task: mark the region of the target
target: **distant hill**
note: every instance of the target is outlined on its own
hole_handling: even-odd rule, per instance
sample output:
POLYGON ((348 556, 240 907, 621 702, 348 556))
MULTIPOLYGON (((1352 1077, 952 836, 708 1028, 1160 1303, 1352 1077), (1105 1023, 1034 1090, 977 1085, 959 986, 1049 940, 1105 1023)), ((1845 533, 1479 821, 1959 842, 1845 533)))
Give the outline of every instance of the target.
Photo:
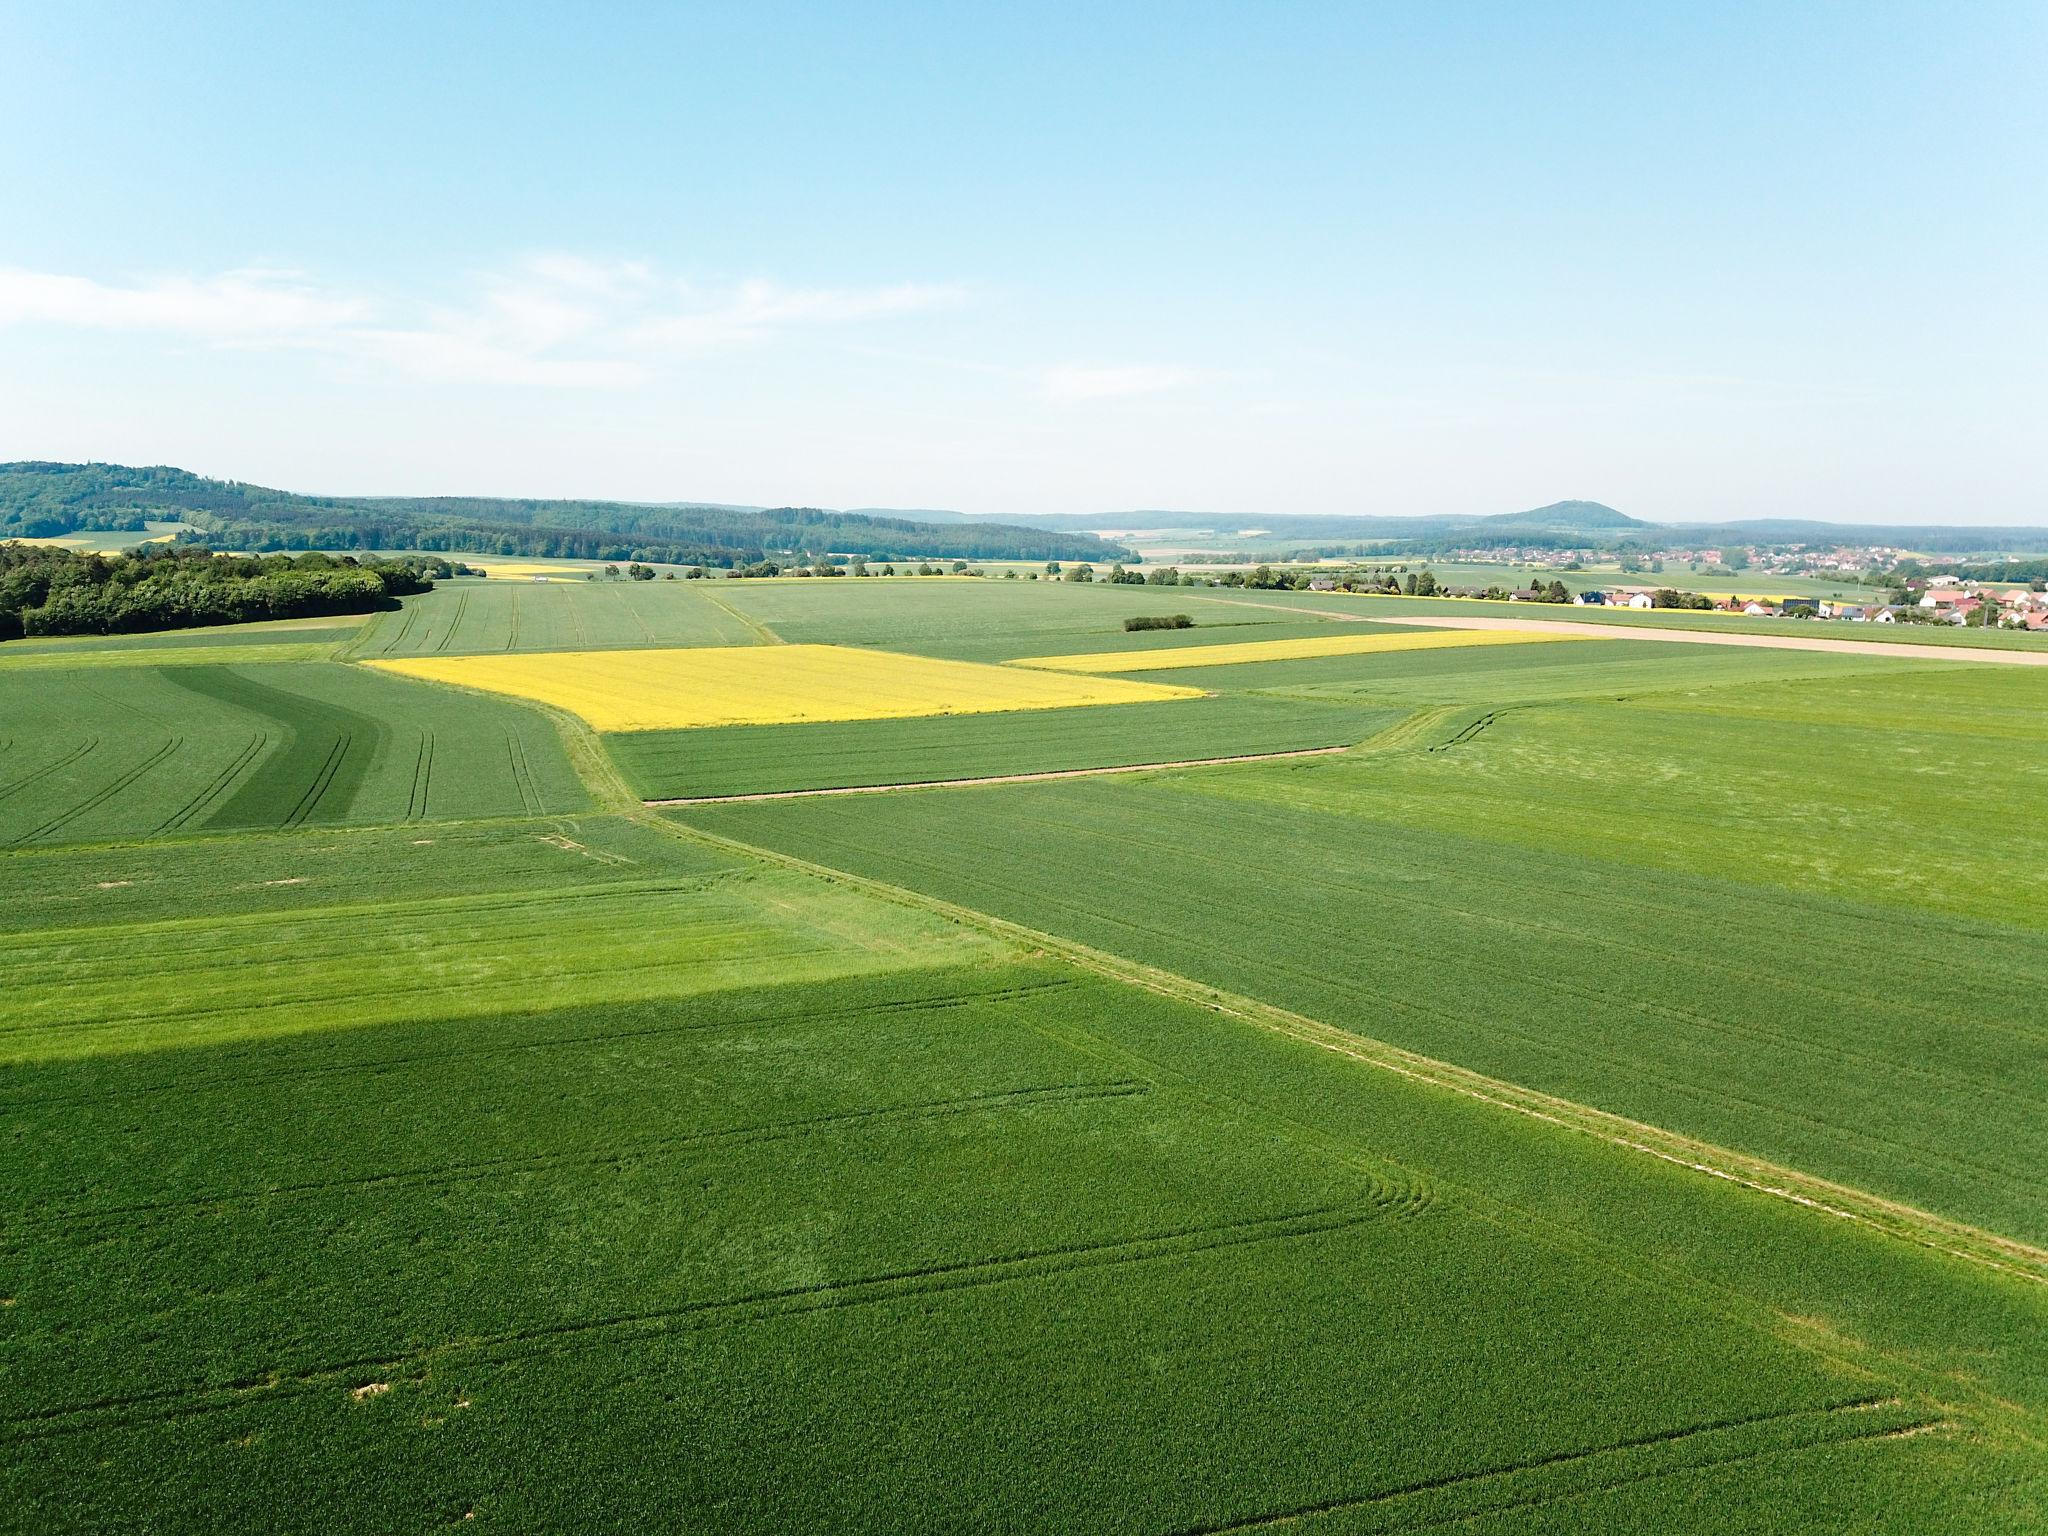
POLYGON ((1257 544, 1268 549, 1278 541, 1304 552, 1426 554, 1462 547, 1614 548, 1621 544, 1710 547, 1725 543, 1761 545, 1798 543, 1885 546, 1934 554, 2003 554, 2048 552, 2048 527, 1838 524, 1806 519, 1759 519, 1706 523, 1652 524, 1595 501, 1566 500, 1519 512, 1475 515, 1386 516, 1285 513, 1201 513, 1167 509, 1125 510, 1091 514, 1053 514, 1032 521, 1060 529, 1175 529, 1214 540, 1213 549, 1230 550, 1246 544, 1240 530, 1261 529, 1257 544))
MULTIPOLYGON (((1277 537, 1413 539, 1431 537, 1467 529, 1501 532, 1524 529, 1607 533, 1653 527, 1604 504, 1582 500, 1567 500, 1524 511, 1473 516, 1435 515, 1415 517, 1292 513, 1200 513, 1162 509, 1147 509, 1088 514, 1054 514, 1032 517, 1033 524, 1061 528, 1164 528, 1209 532, 1221 538, 1235 537, 1240 530, 1255 528, 1277 537)), ((931 519, 958 514, 917 513, 931 519)))
POLYGON ((1652 526, 1601 503, 1581 500, 1567 500, 1520 512, 1488 516, 1477 520, 1491 527, 1535 527, 1568 530, 1580 529, 1599 530, 1622 528, 1638 529, 1652 526))
POLYGON ((87 530, 141 530, 145 520, 183 519, 215 546, 254 550, 409 550, 722 565, 747 564, 777 555, 841 553, 900 559, 1000 559, 1114 561, 1131 553, 1084 531, 1048 530, 980 520, 940 524, 811 508, 740 508, 698 503, 663 505, 587 500, 311 496, 195 475, 180 468, 31 462, 0 464, 0 539, 61 535, 87 530))

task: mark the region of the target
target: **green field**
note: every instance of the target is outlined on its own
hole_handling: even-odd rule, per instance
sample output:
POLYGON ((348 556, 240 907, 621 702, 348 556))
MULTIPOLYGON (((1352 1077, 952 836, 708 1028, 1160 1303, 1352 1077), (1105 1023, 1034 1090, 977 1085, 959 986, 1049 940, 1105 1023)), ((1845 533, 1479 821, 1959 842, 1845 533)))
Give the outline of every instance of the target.
POLYGON ((229 665, 199 660, 215 653, 195 648, 163 651, 181 664, 117 664, 105 657, 90 667, 0 667, 0 843, 9 846, 251 829, 575 811, 589 804, 547 719, 498 700, 435 689, 364 669, 324 663, 262 663, 277 647, 250 647, 229 654, 260 664, 229 665))
POLYGON ((333 659, 640 645, 837 642, 980 660, 1289 638, 1348 624, 1257 595, 1004 581, 524 583, 452 583, 354 630, 0 650, 0 1172, 0 1529, 37 1530, 1346 1532, 2029 1532, 2048 1520, 2048 1039, 2036 1017, 2048 986, 2048 674, 2025 668, 1630 641, 1371 654, 1181 670, 1203 699, 1012 714, 594 736, 570 718, 333 659), (648 811, 640 796, 743 795, 1330 747, 1339 755, 1049 782, 648 811), (1124 635, 1125 616, 1188 611, 1196 629, 1124 635))
POLYGON ((1242 694, 1129 705, 842 723, 747 726, 702 730, 636 732, 608 736, 607 745, 636 793, 648 798, 711 796, 924 782, 982 776, 1038 773, 1354 745, 1399 720, 1403 712, 1345 701, 1315 702, 1242 694))
POLYGON ((542 583, 491 580, 444 583, 422 597, 404 599, 401 610, 377 616, 349 649, 352 657, 363 660, 444 654, 751 644, 762 637, 730 608, 710 581, 637 583, 555 580, 542 583))

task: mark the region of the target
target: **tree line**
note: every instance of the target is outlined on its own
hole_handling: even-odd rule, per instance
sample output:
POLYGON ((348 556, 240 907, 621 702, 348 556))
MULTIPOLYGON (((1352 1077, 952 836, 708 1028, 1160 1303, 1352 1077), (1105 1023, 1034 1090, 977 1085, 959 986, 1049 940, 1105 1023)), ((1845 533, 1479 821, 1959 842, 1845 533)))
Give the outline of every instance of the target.
POLYGON ((390 606, 395 598, 432 589, 434 578, 467 569, 450 562, 417 558, 369 561, 323 555, 227 556, 185 547, 149 547, 118 555, 81 553, 59 547, 9 542, 0 545, 0 641, 23 636, 128 633, 312 616, 363 613, 390 606))

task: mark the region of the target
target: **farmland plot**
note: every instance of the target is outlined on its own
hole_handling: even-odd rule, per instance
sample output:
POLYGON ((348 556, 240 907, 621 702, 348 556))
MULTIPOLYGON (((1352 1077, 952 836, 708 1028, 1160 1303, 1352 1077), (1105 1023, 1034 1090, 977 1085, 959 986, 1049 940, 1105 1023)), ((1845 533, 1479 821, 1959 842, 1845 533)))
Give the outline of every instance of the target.
POLYGON ((1158 777, 952 791, 945 795, 697 808, 676 814, 719 832, 918 889, 1304 1013, 1372 1038, 1812 1171, 2036 1242, 2048 1240, 2048 1049, 2029 1000, 2048 990, 2048 956, 2036 930, 1700 876, 1669 876, 1608 858, 1509 845, 1391 822, 1377 789, 1390 775, 1340 757, 1158 777), (1887 977, 1941 975, 1945 1006, 1936 1014, 1888 993, 1887 977), (1162 846, 1162 829, 1201 826, 1200 843, 1162 846))
POLYGON ((787 582, 731 581, 716 586, 716 597, 790 642, 862 645, 965 660, 994 661, 1061 649, 1071 636, 1079 649, 1099 649, 1140 639, 1126 636, 1121 626, 1127 617, 1190 614, 1204 627, 1213 621, 1230 625, 1239 639, 1270 624, 1282 635, 1325 623, 1314 616, 1216 602, 1210 589, 996 580, 883 580, 846 578, 787 582))
POLYGON ((1129 673, 1305 660, 1312 658, 1568 641, 1585 637, 1501 632, 1365 630, 1350 626, 1296 638, 1247 640, 1241 643, 1191 647, 1120 648, 1107 651, 1016 658, 1014 665, 1083 673, 1129 673))
POLYGON ((446 582, 428 594, 405 599, 401 611, 379 615, 349 650, 354 659, 511 652, 755 644, 761 637, 753 627, 707 593, 709 582, 529 581, 446 582))
MULTIPOLYGON (((470 890, 445 860, 390 843, 336 845, 370 852, 351 887, 310 908, 298 900, 229 913, 184 911, 126 924, 106 916, 89 929, 40 928, 11 935, 0 969, 11 1009, 0 1029, 0 1062, 112 1053, 419 1018, 459 1018, 506 1008, 704 992, 733 986, 766 970, 792 977, 858 976, 991 949, 979 936, 825 889, 793 902, 790 877, 769 871, 737 879, 726 860, 703 861, 663 840, 629 855, 605 850, 617 837, 600 821, 595 839, 542 826, 508 827, 507 839, 554 840, 553 878, 539 888, 470 890), (395 864, 428 886, 404 896, 380 872, 395 864)), ((39 881, 77 889, 104 858, 84 851, 35 866, 39 881)), ((159 901, 180 888, 174 871, 204 862, 206 848, 165 849, 153 884, 159 901)), ((308 849, 302 874, 282 879, 309 879, 321 862, 308 849)))
MULTIPOLYGON (((925 1529, 1235 1529, 1325 1509, 1352 1528, 1387 1530, 1516 1511, 1632 1506, 1663 1529, 1722 1529, 1731 1503, 1806 1513, 1845 1509, 1871 1529, 2021 1509, 2024 1489, 1955 1466, 1949 1405, 1891 1369, 1783 1337, 1775 1314, 1745 1298, 1714 1303, 1586 1254, 1530 1209, 1469 1197, 1427 1168, 1388 1159, 1360 1128, 1431 1117, 1422 1091, 1289 1043, 1224 1032, 1195 1011, 1050 964, 944 964, 916 970, 662 1000, 376 1023, 290 1036, 138 1037, 117 1054, 15 1062, 0 1081, 35 1177, 11 1188, 0 1256, 10 1288, 4 1494, 41 1529, 233 1523, 303 1509, 309 1524, 790 1530, 888 1521, 925 1529), (135 1117, 174 1099, 185 1111, 139 1138, 135 1117), (1290 1115, 1234 1093, 1250 1082, 1291 1099, 1290 1115)), ((1586 1149, 1558 1133, 1512 1127, 1516 1166, 1580 1167, 1586 1149)), ((2014 1294, 1952 1296, 1969 1333, 2016 1318, 2014 1294)), ((1838 1287, 1868 1252, 1820 1261, 1838 1287)), ((1971 1463, 1979 1473, 2008 1455, 1994 1437, 1971 1463)))
MULTIPOLYGON (((520 719, 568 765, 539 711, 352 667, 114 668, 45 705, 31 734, 0 726, 0 768, 72 719, 105 720, 108 743, 284 722, 294 739, 207 805, 262 822, 313 767, 303 741, 388 733, 295 827, 0 851, 0 1441, 0 1524, 40 1530, 802 1530, 1710 1532, 2038 1530, 2048 1523, 2048 1287, 1420 1078, 1380 1069, 1358 1038, 1398 1039, 2025 1234, 2042 1224, 2038 928, 1844 880, 1887 803, 1913 838, 1982 833, 1939 800, 2026 794, 2039 717, 2024 697, 1878 679, 1815 657, 1657 662, 1616 641, 1333 657, 1183 670, 1219 697, 947 718, 650 733, 640 774, 863 774, 1361 728, 1365 749, 1312 764, 647 815, 464 813, 508 800, 432 778, 417 820, 395 767, 432 732, 438 759, 520 719), (1782 744, 1794 741, 1812 811, 1773 825, 1786 857, 1696 876, 1675 850, 1732 837, 1725 805, 1787 798, 1782 744), (681 830, 683 821, 916 888, 893 894, 681 830), (1180 972, 1164 977, 933 900, 948 897, 1180 972), (1344 1028, 1280 1024, 1213 988, 1278 1000, 1344 1028), (1902 1006, 1897 977, 1939 973, 1942 1011, 1902 1006), (1530 652, 1611 654, 1610 692, 1590 659, 1536 667, 1530 652), (1945 707, 1988 739, 1918 720, 1945 707)), ((893 615, 850 582, 730 583, 901 626, 907 649, 993 646, 980 660, 1113 647, 1131 593, 1019 583, 870 583, 905 600, 893 615), (1027 645, 990 618, 1065 624, 1027 645)), ((1272 639, 1317 623, 1275 610, 1272 639)), ((589 804, 571 778, 548 811, 589 804)))
POLYGON ((605 742, 639 795, 654 798, 773 792, 1107 767, 1128 764, 1345 746, 1364 740, 1404 713, 1347 699, 1316 703, 1243 694, 1139 704, 866 722, 730 727, 713 731, 651 731, 610 735, 605 742))
POLYGON ((546 703, 577 714, 600 731, 616 732, 808 721, 844 721, 1079 707, 1196 697, 1196 690, 1109 678, 1053 676, 1045 673, 829 645, 558 653, 516 657, 460 657, 377 661, 369 664, 396 674, 499 692, 546 703))
POLYGON ((349 668, 325 664, 233 666, 195 665, 90 667, 0 673, 0 844, 19 845, 264 827, 407 820, 580 809, 589 803, 548 723, 526 711, 485 699, 444 693, 349 668))
MULTIPOLYGON (((2048 674, 1872 666, 1844 657, 1848 670, 1811 678, 1754 676, 1740 686, 1665 687, 1627 699, 1471 711, 1458 715, 1467 733, 1456 747, 1377 762, 1365 770, 1209 781, 1211 793, 1277 803, 1309 816, 1394 821, 1535 849, 1566 849, 1664 872, 1660 880, 1699 874, 1833 895, 1853 902, 1948 913, 2040 930, 2048 916, 2048 674), (1995 859, 1997 879, 1969 878, 1969 869, 1995 859)), ((1375 698, 1381 691, 1363 686, 1346 697, 1375 698)))

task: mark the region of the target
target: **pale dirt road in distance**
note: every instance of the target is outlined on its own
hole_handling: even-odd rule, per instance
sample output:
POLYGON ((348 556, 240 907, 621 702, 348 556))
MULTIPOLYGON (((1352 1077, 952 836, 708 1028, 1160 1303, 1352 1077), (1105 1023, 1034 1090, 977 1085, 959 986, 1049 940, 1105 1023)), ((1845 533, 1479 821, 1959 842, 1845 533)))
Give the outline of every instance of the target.
POLYGON ((1840 640, 1817 637, 1717 632, 1563 620, 1525 620, 1488 616, 1472 617, 1370 614, 1372 622, 1465 630, 1558 633, 1599 638, 1643 639, 1680 643, 1745 646, 1940 661, 1963 661, 2035 666, 2048 665, 2048 651, 2023 651, 1905 643, 1840 640))

